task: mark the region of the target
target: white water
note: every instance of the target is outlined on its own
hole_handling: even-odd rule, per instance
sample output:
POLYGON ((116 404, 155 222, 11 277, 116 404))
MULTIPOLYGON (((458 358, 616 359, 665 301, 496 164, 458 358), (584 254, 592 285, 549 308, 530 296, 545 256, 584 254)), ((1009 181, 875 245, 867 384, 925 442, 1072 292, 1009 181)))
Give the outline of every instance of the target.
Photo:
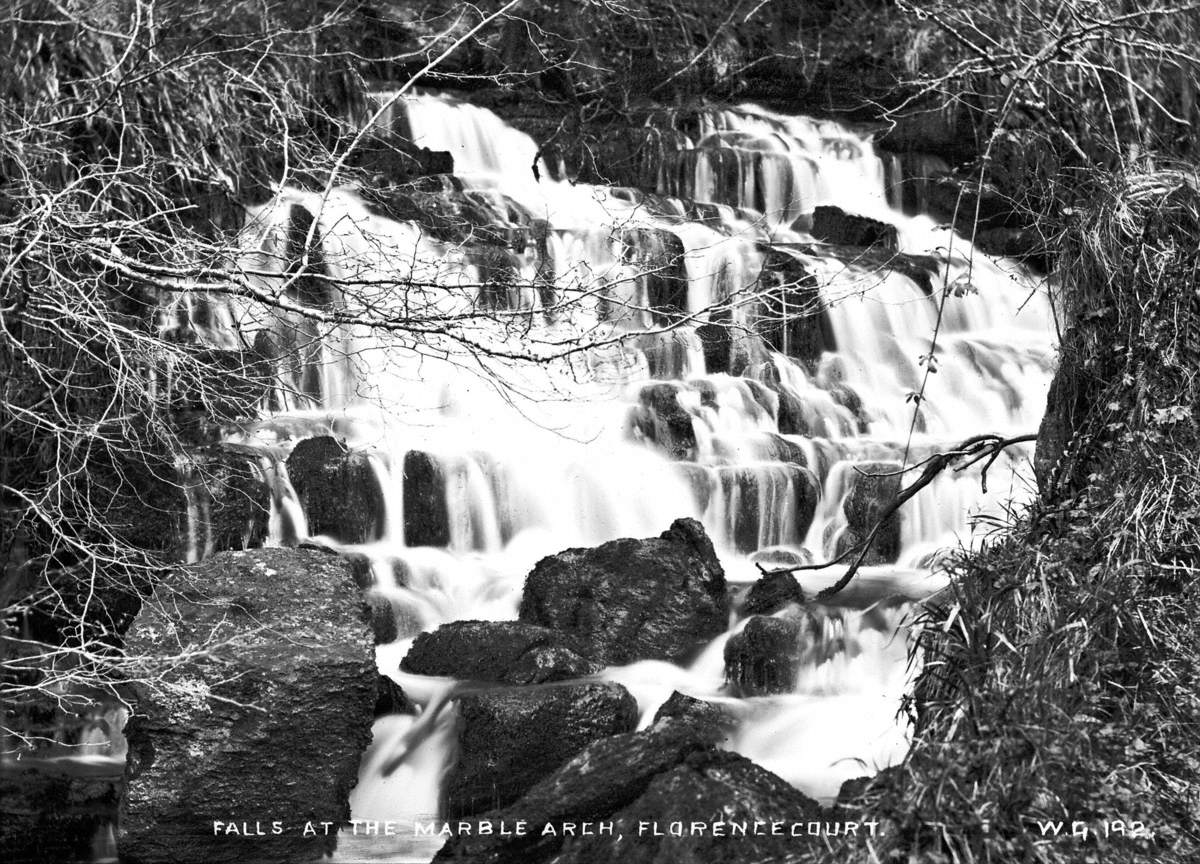
MULTIPOLYGON (((988 259, 926 217, 908 217, 889 206, 882 163, 868 138, 831 122, 773 116, 752 106, 706 114, 700 138, 663 165, 658 193, 719 205, 720 223, 687 221, 688 202, 647 203, 627 191, 550 181, 544 164, 534 178, 535 143, 484 109, 427 95, 406 100, 407 120, 418 145, 450 151, 466 188, 497 211, 549 224, 543 248, 531 239, 508 250, 513 284, 501 304, 481 305, 479 255, 373 212, 355 190, 337 189, 327 198, 290 189, 255 215, 248 232, 258 251, 243 263, 260 274, 284 270, 288 208, 301 206, 317 216, 316 235, 331 275, 358 285, 335 305, 353 313, 373 306, 408 316, 413 326, 387 336, 344 325, 309 334, 320 398, 305 397, 286 375, 278 399, 290 409, 243 437, 274 459, 273 543, 289 542, 309 531, 280 459, 299 438, 332 430, 351 447, 367 450, 385 501, 383 537, 357 548, 373 560, 374 588, 396 608, 402 641, 379 649, 380 668, 427 708, 424 717, 383 717, 351 803, 355 818, 403 821, 436 813, 439 776, 453 757, 452 706, 437 710, 452 682, 415 680, 396 670, 415 633, 455 619, 514 619, 525 574, 545 554, 625 536, 655 536, 681 515, 703 520, 733 581, 748 582, 758 576, 748 554, 763 547, 805 548, 817 559, 827 558, 846 519, 840 507, 857 460, 915 461, 932 450, 981 432, 1034 432, 1046 399, 1052 354, 1051 309, 1033 281, 1014 264, 988 259), (775 352, 740 376, 707 372, 693 329, 724 303, 738 327, 755 321, 750 294, 764 267, 763 240, 770 237, 815 275, 837 347, 810 367, 775 352), (792 225, 820 203, 894 224, 902 250, 938 258, 932 298, 907 276, 840 260, 792 225), (666 356, 695 439, 690 469, 669 458, 647 437, 657 418, 631 421, 655 356, 666 356), (441 549, 410 544, 402 465, 412 450, 430 454, 441 470, 448 540, 441 549), (658 266, 682 252, 688 323, 660 333, 647 269, 658 266), (907 394, 921 388, 942 285, 950 285, 919 423, 907 394), (779 433, 780 392, 803 407, 814 437, 779 433), (823 493, 810 527, 797 521, 802 490, 814 479, 823 493), (838 401, 838 387, 858 394, 863 417, 838 401), (537 290, 538 274, 553 271, 552 299, 537 290), (404 753, 401 770, 385 778, 379 766, 404 753)), ((673 690, 726 703, 741 722, 728 744, 813 795, 829 799, 843 781, 898 761, 907 749, 906 727, 895 712, 914 671, 906 664, 908 603, 885 602, 891 595, 919 599, 944 583, 919 565, 938 549, 977 541, 971 518, 1000 511, 1027 491, 1019 472, 1029 453, 1015 450, 992 469, 988 496, 974 476, 942 476, 904 508, 899 564, 866 568, 847 591, 833 640, 844 647, 804 668, 791 695, 734 700, 724 689, 723 646, 731 633, 717 639, 688 669, 651 661, 605 671, 637 697, 644 725, 673 690)), ((280 326, 250 303, 225 311, 221 326, 248 333, 280 326)), ((832 583, 840 573, 834 568, 800 575, 807 594, 832 583)), ((259 275, 262 290, 280 292, 282 279, 259 275)), ((348 837, 342 854, 362 853, 348 837)))

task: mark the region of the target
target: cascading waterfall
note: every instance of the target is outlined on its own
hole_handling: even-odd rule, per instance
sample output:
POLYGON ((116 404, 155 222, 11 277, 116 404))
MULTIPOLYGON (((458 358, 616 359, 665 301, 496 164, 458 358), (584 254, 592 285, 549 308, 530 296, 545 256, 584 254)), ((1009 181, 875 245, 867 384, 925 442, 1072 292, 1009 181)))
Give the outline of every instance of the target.
MULTIPOLYGON (((515 618, 524 578, 538 558, 568 547, 657 534, 681 515, 702 520, 735 583, 756 579, 755 561, 827 559, 854 530, 842 506, 863 465, 900 467, 973 434, 1032 432, 1045 402, 1053 356, 1052 309, 1032 279, 1015 264, 986 258, 927 216, 907 216, 890 205, 884 166, 868 137, 831 121, 778 116, 751 106, 698 112, 694 135, 675 132, 676 150, 662 154, 655 193, 557 181, 532 140, 485 109, 433 95, 415 95, 395 104, 387 122, 401 123, 417 145, 452 153, 456 176, 419 180, 419 198, 379 207, 380 190, 286 191, 250 218, 248 268, 264 287, 318 308, 383 308, 412 325, 388 338, 352 325, 321 327, 243 305, 209 318, 215 344, 233 327, 292 346, 300 361, 280 365, 276 413, 237 439, 260 453, 275 489, 270 542, 287 545, 311 533, 282 460, 300 438, 332 433, 363 454, 381 503, 378 535, 357 543, 331 534, 311 539, 366 556, 377 593, 393 606, 401 638, 379 648, 379 664, 426 713, 380 718, 351 805, 356 818, 402 821, 436 814, 439 777, 453 756, 453 709, 438 710, 454 682, 398 673, 398 665, 416 634, 452 620, 515 618), (891 227, 896 242, 882 257, 817 241, 811 232, 814 209, 831 205, 891 227), (421 229, 412 218, 411 202, 443 202, 444 236, 421 229), (292 265, 304 248, 343 288, 340 298, 292 265)), ((978 539, 971 518, 999 512, 1028 489, 1019 468, 1030 454, 1014 449, 992 472, 991 495, 982 494, 977 476, 941 477, 904 507, 895 563, 867 566, 827 616, 792 693, 738 700, 725 689, 724 643, 746 623, 741 621, 686 668, 650 661, 605 671, 637 697, 644 726, 673 689, 725 704, 740 723, 729 745, 817 797, 831 797, 842 781, 902 758, 908 742, 896 709, 912 675, 904 635, 910 604, 944 584, 925 567, 937 550, 978 539)), ((836 580, 835 567, 799 575, 808 595, 836 580)), ((394 847, 395 854, 430 856, 434 848, 394 847)), ((345 837, 345 855, 363 839, 345 837)))

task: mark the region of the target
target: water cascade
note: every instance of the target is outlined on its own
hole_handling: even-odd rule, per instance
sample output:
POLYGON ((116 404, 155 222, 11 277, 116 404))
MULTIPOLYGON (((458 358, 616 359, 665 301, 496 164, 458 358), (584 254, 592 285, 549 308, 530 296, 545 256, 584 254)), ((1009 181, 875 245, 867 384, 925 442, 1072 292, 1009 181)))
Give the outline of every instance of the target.
MULTIPOLYGON (((525 574, 544 555, 618 538, 655 536, 681 515, 701 519, 736 585, 757 579, 756 562, 824 560, 857 541, 865 526, 848 502, 934 451, 975 434, 1033 432, 1045 403, 1052 362, 1052 309, 1033 279, 1012 262, 989 259, 929 217, 898 211, 870 137, 834 122, 776 115, 752 106, 696 111, 663 139, 675 142, 653 165, 654 190, 575 184, 540 159, 535 142, 485 109, 428 93, 399 100, 385 118, 423 147, 451 152, 456 173, 380 189, 286 190, 249 218, 246 268, 264 291, 285 291, 297 304, 346 314, 381 307, 405 324, 387 335, 329 316, 330 324, 266 314, 249 301, 189 326, 218 345, 232 332, 276 348, 278 384, 271 415, 236 439, 258 453, 275 488, 271 543, 318 542, 367 561, 374 594, 391 604, 399 637, 378 649, 379 669, 397 681, 422 714, 380 718, 351 804, 355 818, 403 821, 437 814, 440 777, 454 756, 452 681, 402 674, 397 667, 417 634, 458 619, 515 619, 525 574), (312 436, 333 436, 347 447, 353 488, 322 492, 284 463, 312 436)), ((905 506, 895 531, 835 606, 813 609, 812 647, 789 692, 739 699, 726 684, 723 645, 747 623, 738 620, 687 668, 650 660, 604 671, 636 696, 643 726, 673 690, 721 703, 739 720, 729 745, 816 797, 829 799, 844 780, 901 759, 907 747, 905 724, 895 714, 912 674, 905 637, 912 604, 944 584, 928 567, 940 550, 977 542, 976 521, 1026 494, 1028 452, 1015 448, 992 469, 987 496, 974 475, 943 476, 905 506)), ((412 848, 413 838, 369 838, 391 855, 429 858, 437 844, 412 848)), ((834 581, 842 571, 836 567, 799 574, 807 596, 834 581)), ((361 854, 366 840, 343 835, 340 855, 361 854)))

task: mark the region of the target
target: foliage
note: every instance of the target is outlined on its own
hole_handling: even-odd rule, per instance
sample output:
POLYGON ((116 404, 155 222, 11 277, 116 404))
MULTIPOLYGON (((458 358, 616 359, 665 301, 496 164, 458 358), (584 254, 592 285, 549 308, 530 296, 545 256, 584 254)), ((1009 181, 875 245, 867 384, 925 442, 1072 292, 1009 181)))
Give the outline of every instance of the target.
POLYGON ((1121 177, 1093 189, 1094 198, 1069 235, 1068 295, 1079 302, 1064 347, 1064 379, 1077 398, 1068 449, 1043 488, 1043 502, 994 546, 952 564, 953 590, 928 608, 919 623, 923 670, 916 689, 916 744, 906 764, 880 776, 859 803, 889 825, 883 860, 990 862, 1035 861, 1192 861, 1200 851, 1200 762, 1200 657, 1194 633, 1200 602, 1196 570, 1200 555, 1197 354, 1200 315, 1194 285, 1200 255, 1195 242, 1200 201, 1195 175, 1169 173, 1121 177), (1152 837, 1117 836, 1113 822, 1142 823, 1152 837), (1064 836, 1045 835, 1040 825, 1066 821, 1064 836), (1088 838, 1069 836, 1074 821, 1087 826, 1088 838))

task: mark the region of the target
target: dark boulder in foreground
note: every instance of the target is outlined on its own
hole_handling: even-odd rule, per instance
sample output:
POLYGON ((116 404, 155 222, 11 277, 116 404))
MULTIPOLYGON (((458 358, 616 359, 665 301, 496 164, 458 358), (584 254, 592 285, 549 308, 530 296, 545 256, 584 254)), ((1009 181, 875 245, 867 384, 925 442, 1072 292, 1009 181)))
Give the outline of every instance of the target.
POLYGON ((292 827, 310 820, 340 822, 349 817, 348 793, 356 781, 361 754, 371 739, 372 716, 378 693, 372 634, 361 614, 361 602, 348 563, 336 556, 308 550, 264 549, 222 554, 172 575, 145 604, 126 637, 130 656, 151 658, 167 652, 182 656, 155 685, 137 684, 136 711, 124 730, 129 742, 127 795, 122 807, 120 846, 123 861, 211 864, 245 861, 251 847, 255 862, 294 862, 318 859, 333 847, 336 837, 303 838, 299 830, 248 839, 214 832, 213 821, 281 820, 292 827))
POLYGON ((306 517, 310 535, 328 535, 343 543, 363 543, 378 539, 382 534, 385 517, 383 495, 366 453, 348 450, 342 442, 330 436, 320 436, 299 441, 287 459, 287 471, 306 517))
POLYGON ((730 603, 723 569, 702 526, 693 519, 678 519, 659 538, 615 540, 595 548, 569 549, 541 560, 527 578, 520 609, 520 620, 558 630, 577 642, 586 656, 606 665, 626 664, 644 658, 683 662, 727 628, 730 603))
POLYGON ((517 621, 459 621, 442 625, 432 632, 419 635, 399 666, 405 672, 511 684, 537 684, 582 677, 600 671, 601 666, 580 656, 561 633, 544 627, 517 621))
POLYGON ((459 759, 447 779, 444 810, 450 819, 487 810, 513 802, 532 785, 592 742, 616 734, 629 732, 637 725, 637 703, 625 689, 617 684, 593 683, 535 688, 487 691, 459 698, 459 759))
POLYGON ((659 822, 664 832, 671 821, 784 821, 790 825, 818 818, 819 806, 779 778, 738 755, 715 749, 716 736, 686 721, 668 718, 641 732, 614 736, 597 741, 533 787, 514 805, 488 814, 493 821, 523 819, 529 826, 525 837, 475 836, 460 835, 447 842, 434 861, 479 864, 531 864, 577 862, 705 862, 782 861, 797 841, 790 837, 673 837, 639 836, 638 822, 659 822), (615 820, 613 836, 563 838, 560 828, 564 822, 615 820))
POLYGON ((821 806, 780 778, 737 753, 712 749, 691 754, 671 770, 654 778, 640 798, 609 818, 614 822, 614 835, 624 836, 619 842, 613 836, 569 837, 554 860, 555 864, 666 864, 676 862, 716 862, 731 864, 790 860, 799 844, 814 841, 804 833, 810 821, 821 819, 821 806), (725 824, 724 836, 713 836, 711 829, 670 836, 672 822, 690 826, 693 822, 725 824), (753 834, 753 823, 783 823, 781 835, 753 834), (663 836, 638 832, 641 823, 657 825, 663 836), (747 825, 746 835, 730 836, 730 825, 747 825), (793 829, 799 829, 799 838, 790 835, 793 829))

